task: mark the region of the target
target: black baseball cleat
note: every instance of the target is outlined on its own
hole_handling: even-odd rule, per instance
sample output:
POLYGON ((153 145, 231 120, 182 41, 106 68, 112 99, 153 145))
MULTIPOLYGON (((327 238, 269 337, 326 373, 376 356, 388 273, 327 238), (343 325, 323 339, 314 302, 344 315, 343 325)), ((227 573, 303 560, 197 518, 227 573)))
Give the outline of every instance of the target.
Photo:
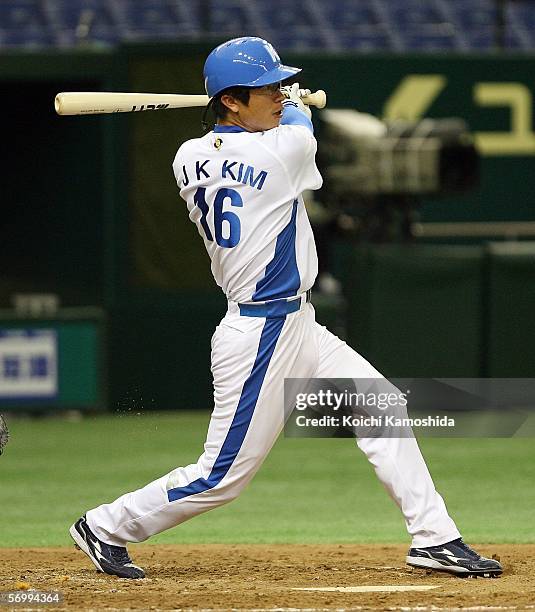
POLYGON ((126 548, 107 544, 97 538, 88 526, 85 515, 69 528, 70 534, 78 548, 79 548, 88 556, 99 571, 124 578, 136 579, 145 577, 144 571, 132 563, 126 548))
POLYGON ((442 545, 423 548, 411 548, 406 558, 406 563, 414 567, 443 571, 464 577, 496 577, 502 574, 503 569, 499 561, 482 557, 463 542, 460 538, 442 545))

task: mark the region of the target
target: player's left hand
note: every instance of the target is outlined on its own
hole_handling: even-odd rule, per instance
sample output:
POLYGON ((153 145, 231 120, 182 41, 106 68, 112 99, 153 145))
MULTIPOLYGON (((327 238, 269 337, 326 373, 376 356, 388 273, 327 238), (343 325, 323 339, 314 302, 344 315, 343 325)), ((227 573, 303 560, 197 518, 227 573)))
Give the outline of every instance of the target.
POLYGON ((300 89, 299 83, 295 83, 290 86, 281 87, 281 91, 287 99, 283 102, 283 106, 290 105, 297 106, 300 110, 306 114, 309 119, 311 118, 312 114, 310 108, 304 104, 301 98, 311 93, 309 89, 300 89))

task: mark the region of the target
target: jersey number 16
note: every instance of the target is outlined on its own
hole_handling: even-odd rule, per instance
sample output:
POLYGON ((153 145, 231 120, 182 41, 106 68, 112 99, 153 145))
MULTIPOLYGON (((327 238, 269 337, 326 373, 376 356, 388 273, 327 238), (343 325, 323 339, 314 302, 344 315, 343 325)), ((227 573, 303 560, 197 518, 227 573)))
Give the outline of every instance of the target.
MULTIPOLYGON (((231 206, 238 207, 243 207, 243 202, 241 196, 237 191, 227 188, 221 188, 216 193, 213 205, 214 213, 214 226, 216 243, 222 247, 231 248, 237 245, 241 236, 241 225, 239 217, 236 213, 229 211, 223 212, 223 205, 226 198, 229 198, 231 206), (228 237, 223 237, 223 223, 225 220, 228 225, 228 237)), ((207 215, 209 211, 209 207, 205 195, 207 189, 203 187, 199 187, 194 194, 194 202, 201 211, 200 223, 208 240, 213 242, 213 237, 207 221, 207 215)))

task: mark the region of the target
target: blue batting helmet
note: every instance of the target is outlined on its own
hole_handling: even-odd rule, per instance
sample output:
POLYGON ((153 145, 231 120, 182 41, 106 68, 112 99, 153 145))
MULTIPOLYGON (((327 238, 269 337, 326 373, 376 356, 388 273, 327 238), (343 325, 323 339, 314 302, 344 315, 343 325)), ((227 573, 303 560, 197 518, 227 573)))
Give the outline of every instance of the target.
POLYGON ((262 38, 254 37, 241 37, 225 42, 214 49, 207 58, 204 67, 204 77, 206 91, 209 97, 213 97, 225 89, 234 86, 259 87, 279 82, 298 73, 302 69, 283 65, 276 51, 271 44, 262 38))

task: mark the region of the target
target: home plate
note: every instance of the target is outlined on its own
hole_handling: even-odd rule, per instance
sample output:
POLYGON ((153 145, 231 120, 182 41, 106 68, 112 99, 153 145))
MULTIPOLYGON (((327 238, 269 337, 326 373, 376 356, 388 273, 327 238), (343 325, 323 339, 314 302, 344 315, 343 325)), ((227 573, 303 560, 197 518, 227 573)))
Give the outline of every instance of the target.
POLYGON ((339 592, 352 592, 356 593, 371 592, 395 592, 418 591, 425 591, 437 588, 439 586, 421 585, 372 585, 370 586, 352 586, 330 587, 318 587, 294 588, 291 590, 310 591, 339 592))

